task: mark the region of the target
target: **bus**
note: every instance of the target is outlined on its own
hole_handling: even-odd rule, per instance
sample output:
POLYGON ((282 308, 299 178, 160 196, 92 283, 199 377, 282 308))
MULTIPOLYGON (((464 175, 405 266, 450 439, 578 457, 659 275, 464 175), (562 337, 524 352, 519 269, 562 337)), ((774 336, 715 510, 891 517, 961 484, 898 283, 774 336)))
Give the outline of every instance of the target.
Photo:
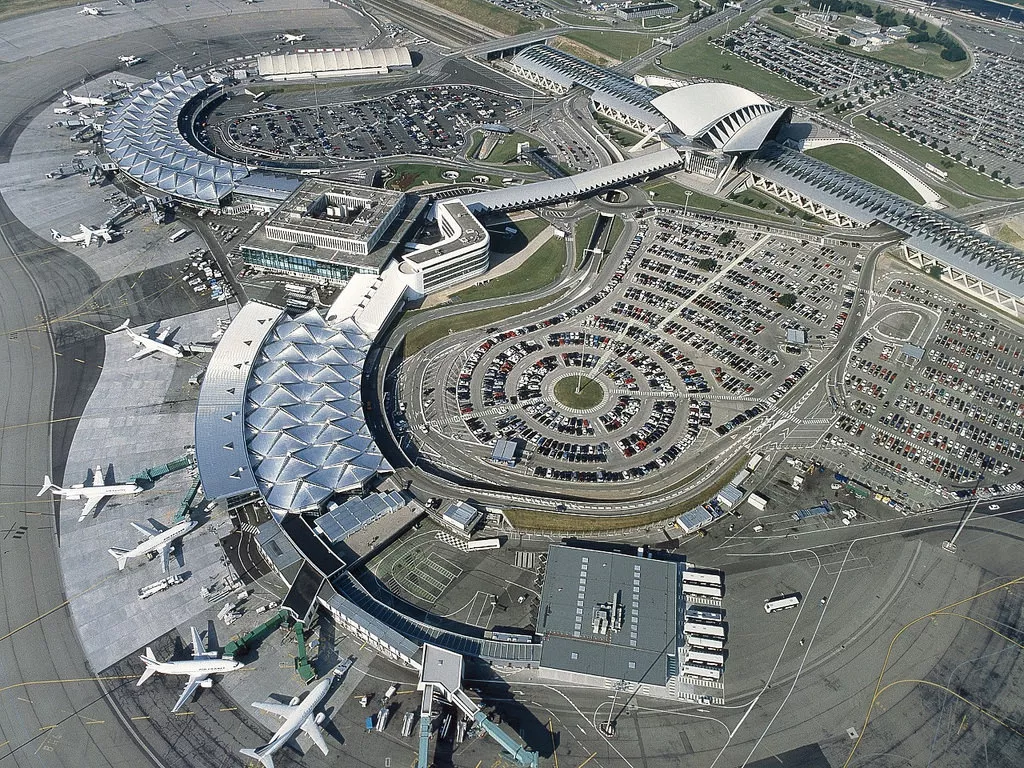
POLYGON ((692 635, 698 635, 716 637, 721 639, 725 639, 725 629, 722 625, 688 621, 684 619, 684 634, 688 637, 692 635))
POLYGON ((252 98, 253 102, 259 102, 266 98, 267 95, 266 92, 256 92, 252 94, 252 98))
POLYGON ((179 241, 183 239, 189 235, 191 230, 184 228, 177 231, 169 237, 170 242, 174 243, 179 241))
POLYGON ((682 590, 685 595, 696 595, 705 597, 721 599, 723 596, 723 591, 721 587, 717 586, 702 584, 697 584, 684 581, 682 584, 682 590))
POLYGON ((685 570, 682 574, 682 578, 684 582, 693 582, 716 586, 722 586, 722 577, 720 574, 690 570, 685 570))
POLYGON ((685 664, 682 669, 682 675, 713 680, 719 680, 721 676, 721 668, 706 666, 694 663, 695 664, 685 664))
POLYGON ((724 650, 724 642, 720 639, 698 636, 700 635, 686 635, 686 643, 694 648, 700 649, 719 650, 724 650))
POLYGON ((707 650, 695 650, 691 649, 686 651, 686 663, 696 662, 712 666, 720 666, 724 665, 724 653, 707 650))
POLYGON ((500 538, 488 538, 473 540, 466 543, 466 550, 469 551, 500 548, 501 544, 500 538))
POLYGON ((764 605, 765 612, 769 614, 778 611, 794 608, 800 603, 800 598, 795 595, 790 595, 786 596, 782 596, 772 599, 766 601, 764 605))

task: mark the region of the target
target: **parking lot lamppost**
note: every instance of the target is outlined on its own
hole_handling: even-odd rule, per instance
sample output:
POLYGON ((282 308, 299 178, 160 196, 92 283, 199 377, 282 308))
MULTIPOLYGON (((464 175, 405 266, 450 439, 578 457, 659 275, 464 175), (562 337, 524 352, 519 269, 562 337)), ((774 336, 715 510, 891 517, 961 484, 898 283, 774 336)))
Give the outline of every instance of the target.
POLYGON ((686 217, 688 212, 688 207, 690 199, 693 193, 691 190, 687 190, 684 192, 685 198, 683 216, 686 217))
POLYGON ((313 86, 314 98, 316 110, 316 125, 319 126, 320 124, 320 108, 318 98, 317 87, 317 75, 314 71, 312 74, 313 86))
MULTIPOLYGON (((948 540, 943 542, 942 546, 944 550, 953 553, 957 552, 956 541, 973 514, 980 501, 978 490, 985 476, 983 471, 974 489, 974 501, 964 516, 954 535, 948 540)), ((987 469, 990 463, 986 460, 983 464, 983 469, 987 469)))

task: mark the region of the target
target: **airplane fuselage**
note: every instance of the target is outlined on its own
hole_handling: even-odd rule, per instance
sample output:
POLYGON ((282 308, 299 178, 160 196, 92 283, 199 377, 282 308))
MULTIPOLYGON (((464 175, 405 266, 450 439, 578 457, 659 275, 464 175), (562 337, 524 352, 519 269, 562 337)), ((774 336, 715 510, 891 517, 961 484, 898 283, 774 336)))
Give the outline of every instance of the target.
POLYGON ((328 677, 317 685, 302 703, 288 717, 274 735, 264 749, 264 754, 271 755, 292 738, 301 727, 305 720, 311 716, 320 702, 326 695, 331 685, 332 680, 328 677))
POLYGON ((244 666, 241 662, 231 659, 191 659, 178 661, 160 662, 153 665, 156 672, 167 675, 192 676, 206 676, 231 672, 244 666))
POLYGON ((52 489, 54 494, 73 500, 86 498, 128 495, 133 495, 142 492, 142 488, 136 484, 126 484, 94 487, 88 486, 71 487, 66 489, 60 488, 52 489))
POLYGON ((198 521, 187 520, 172 526, 172 527, 153 536, 124 553, 124 557, 129 558, 142 556, 155 551, 160 551, 165 545, 169 545, 178 538, 185 535, 198 525, 198 521))

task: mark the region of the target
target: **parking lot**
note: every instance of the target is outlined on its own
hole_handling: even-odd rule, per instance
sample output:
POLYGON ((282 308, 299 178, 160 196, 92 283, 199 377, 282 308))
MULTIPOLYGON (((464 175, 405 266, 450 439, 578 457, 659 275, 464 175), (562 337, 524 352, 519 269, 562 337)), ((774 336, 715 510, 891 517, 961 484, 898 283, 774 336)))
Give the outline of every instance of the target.
POLYGON ((994 171, 1016 183, 1024 182, 1024 123, 1021 119, 1020 95, 1024 90, 1024 62, 1003 55, 987 53, 978 56, 978 62, 968 75, 949 82, 929 80, 874 110, 878 118, 887 122, 891 120, 900 131, 937 149, 948 150, 948 154, 989 174, 994 171))
POLYGON ((488 335, 462 351, 461 358, 432 362, 422 397, 427 429, 456 429, 484 448, 499 438, 519 441, 527 472, 535 478, 572 482, 618 482, 638 479, 674 463, 713 425, 720 435, 769 409, 810 370, 807 345, 820 346, 837 337, 853 303, 850 279, 858 266, 858 250, 844 245, 820 245, 743 230, 716 221, 694 222, 661 210, 644 221, 616 265, 610 280, 590 298, 552 317, 509 330, 488 329, 488 335), (802 341, 787 344, 787 332, 798 331, 802 341))
POLYGON ((1006 328, 985 312, 911 280, 897 279, 888 286, 884 298, 892 304, 922 308, 929 327, 917 324, 902 337, 891 325, 869 328, 852 347, 844 377, 845 407, 821 442, 823 447, 846 458, 844 472, 877 479, 894 499, 905 501, 924 492, 950 497, 971 495, 976 487, 985 496, 1020 488, 1024 434, 1024 337, 1006 328))
POLYGON ((216 108, 199 138, 225 148, 232 154, 277 159, 330 159, 339 161, 411 154, 444 157, 453 157, 465 142, 467 133, 475 126, 508 121, 521 109, 520 100, 475 87, 456 85, 405 90, 376 99, 346 103, 322 104, 318 107, 283 108, 271 103, 255 104, 245 113, 237 113, 236 99, 216 108))
POLYGON ((749 21, 714 42, 723 47, 727 39, 733 40, 730 49, 734 54, 816 93, 823 95, 858 87, 862 96, 868 101, 913 85, 920 76, 913 73, 902 74, 899 70, 885 63, 804 42, 787 36, 755 22, 749 21))

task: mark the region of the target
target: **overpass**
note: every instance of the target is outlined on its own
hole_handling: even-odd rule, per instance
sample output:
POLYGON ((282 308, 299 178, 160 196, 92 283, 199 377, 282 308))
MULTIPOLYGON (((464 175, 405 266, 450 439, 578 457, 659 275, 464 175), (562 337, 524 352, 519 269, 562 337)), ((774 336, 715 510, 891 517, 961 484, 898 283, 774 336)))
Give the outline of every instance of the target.
POLYGON ((674 148, 669 148, 571 176, 472 194, 459 198, 473 212, 505 211, 531 206, 546 205, 588 195, 598 191, 622 185, 631 181, 681 166, 684 160, 674 148))

